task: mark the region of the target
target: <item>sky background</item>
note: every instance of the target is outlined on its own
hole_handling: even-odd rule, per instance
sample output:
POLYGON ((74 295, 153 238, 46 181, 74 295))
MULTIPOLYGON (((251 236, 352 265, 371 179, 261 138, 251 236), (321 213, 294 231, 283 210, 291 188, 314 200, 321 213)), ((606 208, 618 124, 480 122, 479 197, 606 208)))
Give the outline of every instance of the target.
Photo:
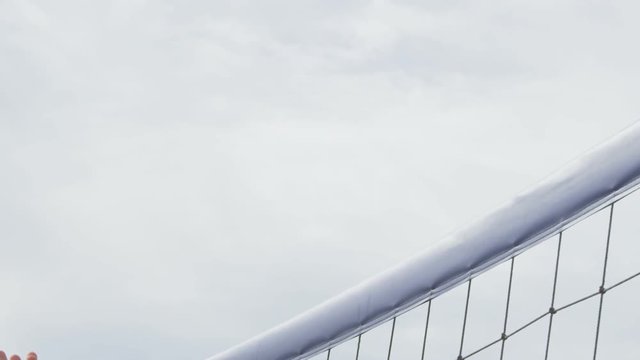
POLYGON ((357 1, 351 0, 199 1, 54 1, 0 0, 0 293, 0 347, 12 352, 38 351, 44 360, 68 358, 107 359, 202 359, 272 327, 408 257, 490 211, 572 159, 635 122, 640 115, 640 49, 637 45, 639 3, 635 1, 357 1))

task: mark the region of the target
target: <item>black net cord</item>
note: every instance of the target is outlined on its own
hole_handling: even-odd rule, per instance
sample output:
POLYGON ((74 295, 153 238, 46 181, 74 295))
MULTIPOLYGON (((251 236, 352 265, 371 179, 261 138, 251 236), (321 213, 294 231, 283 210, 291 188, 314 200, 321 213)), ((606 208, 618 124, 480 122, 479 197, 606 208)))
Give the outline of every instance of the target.
POLYGON ((390 338, 388 349, 387 360, 390 360, 391 356, 393 342, 395 330, 396 322, 396 317, 393 318, 393 319, 390 338))
POLYGON ((596 331, 594 343, 593 360, 597 360, 597 354, 599 339, 601 320, 603 306, 604 296, 606 291, 605 287, 609 253, 612 226, 614 210, 614 203, 612 203, 610 207, 609 221, 608 226, 607 238, 605 250, 604 262, 603 266, 602 279, 599 289, 600 297, 598 313, 597 321, 596 326, 596 331))
POLYGON ((427 337, 428 331, 430 318, 432 302, 430 299, 428 302, 427 313, 424 332, 423 338, 422 349, 421 360, 425 360, 425 356, 427 337))
POLYGON ((465 358, 462 355, 463 348, 467 321, 468 316, 469 300, 470 302, 471 286, 472 282, 471 279, 468 282, 467 294, 466 299, 464 315, 462 330, 460 345, 458 359, 461 360, 465 358))
POLYGON ((505 313, 503 327, 503 331, 501 337, 501 341, 500 360, 503 360, 504 354, 505 345, 507 338, 507 330, 509 311, 511 294, 513 278, 514 267, 515 261, 515 257, 512 257, 510 263, 510 272, 508 286, 507 296, 505 308, 505 313))
POLYGON ((553 318, 556 312, 555 307, 555 299, 557 287, 558 274, 563 233, 561 231, 559 234, 557 250, 555 266, 553 285, 552 292, 551 303, 549 311, 549 322, 547 336, 545 352, 545 360, 548 359, 552 328, 553 322, 553 318))

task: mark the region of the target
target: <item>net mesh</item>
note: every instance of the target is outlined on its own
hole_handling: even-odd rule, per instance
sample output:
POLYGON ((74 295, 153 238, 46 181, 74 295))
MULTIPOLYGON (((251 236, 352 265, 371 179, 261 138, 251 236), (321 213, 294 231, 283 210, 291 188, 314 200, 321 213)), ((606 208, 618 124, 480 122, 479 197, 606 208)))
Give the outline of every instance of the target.
POLYGON ((637 304, 640 299, 640 244, 635 240, 640 232, 640 192, 635 191, 624 198, 612 202, 584 220, 438 297, 418 306, 396 318, 312 358, 334 360, 449 359, 453 360, 514 359, 637 359, 637 336, 640 332, 640 311, 637 304))

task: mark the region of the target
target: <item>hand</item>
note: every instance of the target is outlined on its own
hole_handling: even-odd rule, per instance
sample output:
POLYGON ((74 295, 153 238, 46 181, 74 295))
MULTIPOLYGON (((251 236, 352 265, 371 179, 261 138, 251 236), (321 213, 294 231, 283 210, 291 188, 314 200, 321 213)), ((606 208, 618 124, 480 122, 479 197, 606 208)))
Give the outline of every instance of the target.
MULTIPOLYGON (((28 353, 25 360, 37 360, 37 356, 34 352, 30 352, 29 355, 28 353)), ((7 360, 7 357, 5 353, 1 350, 0 351, 0 360, 7 360)), ((8 359, 11 360, 21 360, 21 358, 17 355, 13 355, 8 359)))

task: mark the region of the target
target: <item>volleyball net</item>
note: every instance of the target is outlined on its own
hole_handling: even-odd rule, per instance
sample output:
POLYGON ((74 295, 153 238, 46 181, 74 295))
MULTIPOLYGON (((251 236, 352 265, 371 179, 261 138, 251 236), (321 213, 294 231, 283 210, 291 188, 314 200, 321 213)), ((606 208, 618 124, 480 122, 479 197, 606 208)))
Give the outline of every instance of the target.
POLYGON ((256 360, 321 359, 335 360, 448 359, 540 359, 597 358, 635 359, 640 350, 636 337, 640 329, 640 241, 640 192, 636 191, 640 182, 640 123, 633 126, 474 224, 458 232, 424 252, 271 330, 210 359, 256 360))

